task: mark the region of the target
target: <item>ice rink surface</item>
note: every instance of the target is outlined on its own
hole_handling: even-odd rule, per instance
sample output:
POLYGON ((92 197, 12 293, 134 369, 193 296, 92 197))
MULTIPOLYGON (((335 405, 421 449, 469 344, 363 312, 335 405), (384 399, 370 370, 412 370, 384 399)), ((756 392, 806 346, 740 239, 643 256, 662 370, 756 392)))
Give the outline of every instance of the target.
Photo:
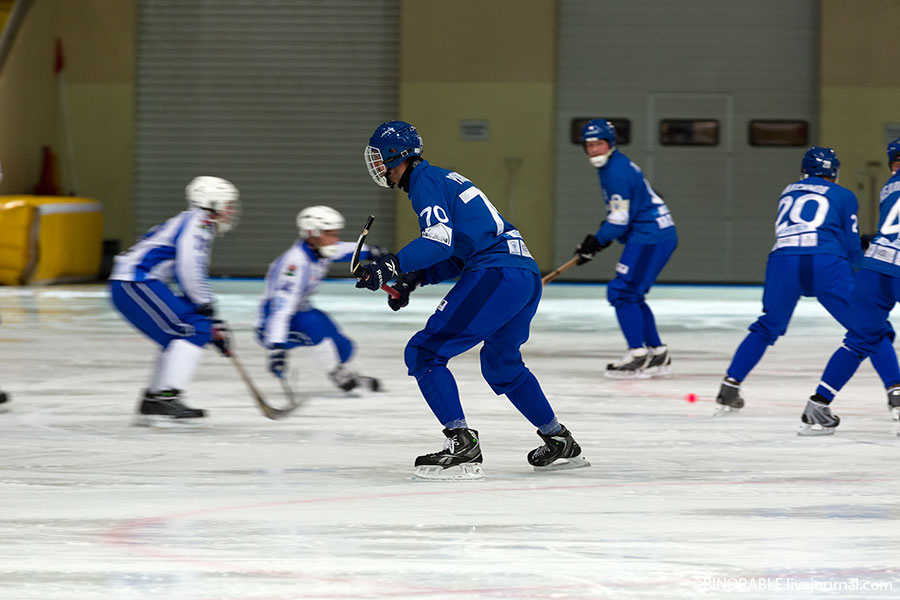
MULTIPOLYGON (((742 389, 748 405, 739 415, 713 420, 715 394, 731 355, 760 309, 760 288, 659 286, 649 295, 662 335, 672 352, 674 374, 668 379, 614 382, 601 376, 606 363, 619 358, 625 346, 602 286, 554 285, 548 287, 523 356, 593 464, 589 469, 537 474, 524 458, 541 440, 504 397, 495 397, 481 377, 476 349, 452 361, 470 426, 481 432, 486 478, 480 482, 418 482, 410 479, 415 456, 442 448, 441 429, 405 371, 402 349, 449 288, 437 286, 416 291, 408 308, 393 314, 381 294, 354 289, 348 281, 326 282, 314 300, 357 342, 356 369, 383 379, 387 392, 352 398, 339 395, 303 350, 289 355, 297 387, 314 395, 307 406, 286 421, 270 422, 259 414, 232 365, 209 348, 188 391, 188 404, 208 409, 212 426, 198 430, 155 430, 131 426, 138 393, 145 384, 155 349, 112 311, 103 285, 0 289, 0 386, 13 396, 10 412, 0 415, 0 598, 7 600, 165 599, 172 600, 647 598, 900 598, 900 442, 879 381, 867 362, 833 405, 843 421, 834 437, 798 438, 795 433, 803 407, 843 332, 813 300, 800 303, 787 336, 769 351, 742 389)), ((252 336, 261 281, 218 281, 220 312, 237 331, 239 354, 259 385, 276 400, 279 391, 252 336)))

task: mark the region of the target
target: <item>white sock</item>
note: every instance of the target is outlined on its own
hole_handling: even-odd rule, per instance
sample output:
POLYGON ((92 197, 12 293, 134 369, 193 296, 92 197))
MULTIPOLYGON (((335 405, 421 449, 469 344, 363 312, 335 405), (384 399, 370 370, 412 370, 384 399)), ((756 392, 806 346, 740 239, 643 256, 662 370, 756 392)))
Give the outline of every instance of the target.
POLYGON ((161 390, 173 389, 178 390, 184 390, 191 379, 200 359, 203 348, 187 341, 179 339, 171 342, 163 353, 158 380, 158 384, 161 390))

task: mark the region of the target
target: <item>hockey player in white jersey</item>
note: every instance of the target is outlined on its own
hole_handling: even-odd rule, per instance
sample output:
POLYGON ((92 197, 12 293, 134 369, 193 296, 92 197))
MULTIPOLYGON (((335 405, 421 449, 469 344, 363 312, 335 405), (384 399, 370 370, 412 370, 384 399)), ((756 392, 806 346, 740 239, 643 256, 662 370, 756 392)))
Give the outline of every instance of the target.
MULTIPOLYGON (((296 220, 300 239, 269 266, 265 281, 265 290, 260 309, 260 320, 257 332, 260 343, 268 350, 268 370, 279 379, 285 376, 288 349, 304 346, 311 347, 315 362, 342 391, 349 392, 359 387, 378 392, 381 383, 375 378, 362 376, 353 372, 349 364, 354 352, 354 343, 339 330, 328 314, 312 306, 309 298, 316 290, 332 263, 349 261, 355 249, 355 243, 340 241, 340 235, 345 223, 344 217, 335 209, 325 206, 312 206, 301 210, 296 220)), ((364 246, 361 258, 376 258, 387 252, 379 247, 364 246)))
POLYGON ((184 390, 191 380, 205 344, 213 343, 224 356, 230 354, 230 337, 227 325, 215 317, 215 299, 208 282, 208 268, 214 238, 234 228, 239 214, 239 192, 231 182, 217 177, 201 176, 192 180, 186 188, 187 209, 151 230, 130 249, 116 257, 110 279, 110 287, 113 305, 129 322, 161 347, 148 386, 140 403, 136 423, 143 426, 202 423, 206 411, 189 407, 182 402, 184 390))

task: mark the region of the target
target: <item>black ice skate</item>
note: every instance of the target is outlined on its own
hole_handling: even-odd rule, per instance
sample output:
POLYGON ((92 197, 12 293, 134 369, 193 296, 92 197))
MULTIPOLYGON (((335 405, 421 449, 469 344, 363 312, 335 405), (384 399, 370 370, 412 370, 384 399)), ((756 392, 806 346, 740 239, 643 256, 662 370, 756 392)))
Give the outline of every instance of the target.
POLYGON ((644 372, 652 377, 665 377, 671 374, 671 359, 666 344, 661 346, 650 348, 649 353, 649 360, 644 368, 644 372))
POLYGON ((416 468, 413 478, 431 480, 469 480, 480 479, 484 477, 481 467, 482 457, 477 431, 464 428, 442 430, 446 438, 443 451, 436 452, 417 457, 415 464, 416 468))
POLYGON ((381 391, 382 389, 380 381, 373 377, 364 376, 358 375, 350 371, 344 365, 340 365, 328 374, 329 377, 336 386, 345 392, 352 395, 355 389, 367 389, 374 392, 381 391))
POLYGON ((9 404, 10 398, 6 392, 0 391, 0 413, 7 412, 9 409, 9 404))
POLYGON ((557 434, 547 435, 537 432, 540 438, 544 441, 543 445, 531 451, 527 456, 528 462, 534 467, 535 471, 547 471, 571 469, 591 466, 589 462, 581 454, 581 448, 564 425, 557 434))
POLYGON ((798 430, 798 435, 803 436, 808 436, 831 435, 840 422, 840 418, 831 413, 829 404, 822 396, 815 394, 809 400, 801 417, 802 423, 798 430))
MULTIPOLYGON (((895 420, 900 420, 900 386, 895 386, 887 390, 887 397, 888 407, 892 414, 892 418, 895 420)), ((898 435, 900 435, 900 431, 898 431, 898 435)))
POLYGON ((197 426, 206 424, 205 418, 206 414, 203 409, 197 409, 186 406, 181 400, 181 390, 165 390, 157 393, 146 392, 141 402, 135 424, 139 426, 158 427, 185 426, 197 426))
POLYGON ((608 364, 605 374, 607 377, 615 379, 644 379, 652 377, 649 373, 645 372, 645 368, 649 362, 650 358, 650 352, 645 348, 629 349, 624 356, 619 362, 608 364))
POLYGON ((719 405, 716 413, 712 416, 722 416, 739 410, 744 407, 745 401, 740 395, 740 383, 730 377, 726 377, 721 384, 719 392, 716 398, 716 403, 719 405))

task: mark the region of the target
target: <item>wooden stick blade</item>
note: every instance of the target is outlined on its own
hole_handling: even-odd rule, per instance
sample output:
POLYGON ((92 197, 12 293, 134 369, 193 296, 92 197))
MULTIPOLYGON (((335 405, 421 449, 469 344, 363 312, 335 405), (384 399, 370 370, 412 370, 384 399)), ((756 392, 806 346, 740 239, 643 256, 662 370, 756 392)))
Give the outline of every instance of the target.
POLYGON ((375 220, 375 215, 369 215, 365 224, 357 240, 356 247, 351 258, 350 264, 349 266, 351 275, 358 276, 357 272, 360 266, 360 255, 366 238, 375 220))
POLYGON ((545 285, 554 280, 559 276, 577 264, 579 257, 575 256, 565 263, 553 271, 549 273, 542 278, 542 284, 545 285))

